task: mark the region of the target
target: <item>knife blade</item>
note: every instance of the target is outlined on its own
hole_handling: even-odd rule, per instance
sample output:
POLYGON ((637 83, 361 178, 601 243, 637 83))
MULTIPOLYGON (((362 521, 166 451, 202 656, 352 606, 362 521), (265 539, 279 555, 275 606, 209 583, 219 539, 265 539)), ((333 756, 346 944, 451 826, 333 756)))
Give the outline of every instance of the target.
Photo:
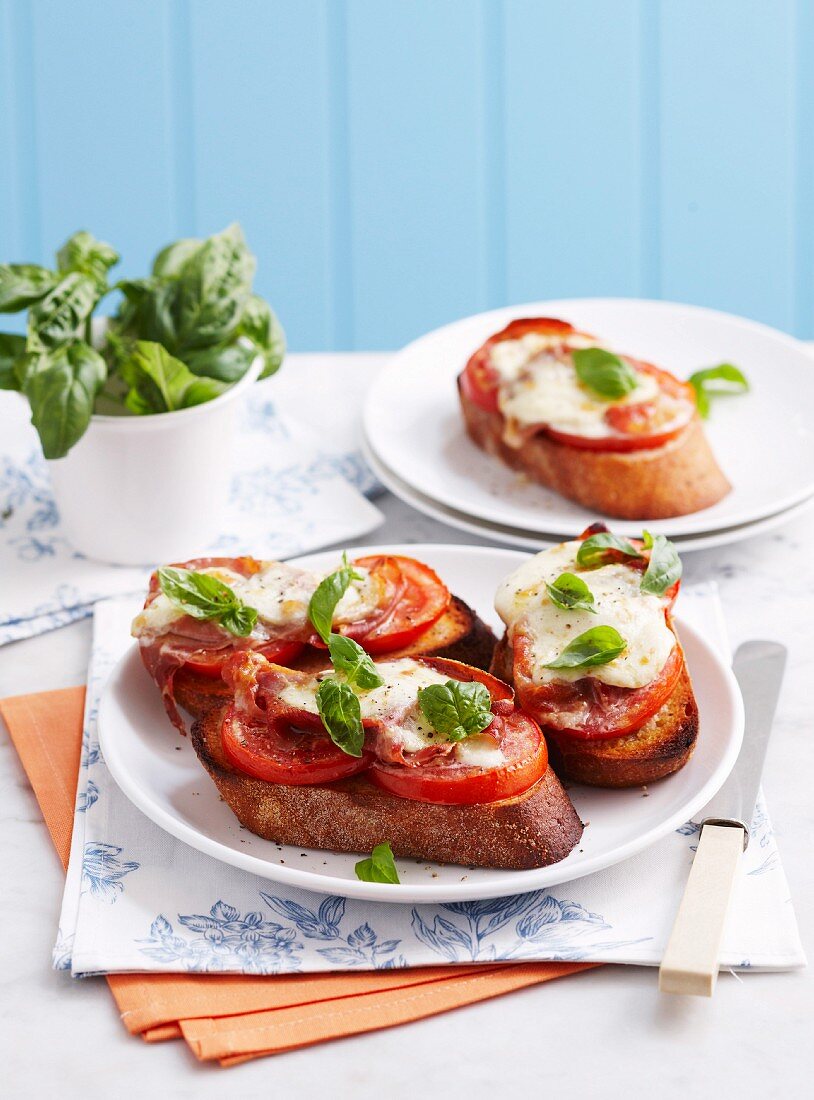
POLYGON ((748 641, 738 648, 732 665, 743 696, 745 713, 744 742, 732 772, 720 791, 702 811, 699 843, 679 910, 659 969, 659 989, 664 992, 712 996, 717 978, 719 956, 732 889, 743 852, 747 846, 766 753, 786 662, 786 648, 779 643, 768 641, 748 641))
POLYGON ((707 824, 739 825, 745 830, 744 850, 747 846, 771 730, 785 668, 787 653, 786 647, 774 641, 755 640, 742 643, 734 657, 733 670, 742 694, 745 713, 745 726, 743 744, 733 770, 721 789, 704 809, 700 818, 702 828, 707 824))

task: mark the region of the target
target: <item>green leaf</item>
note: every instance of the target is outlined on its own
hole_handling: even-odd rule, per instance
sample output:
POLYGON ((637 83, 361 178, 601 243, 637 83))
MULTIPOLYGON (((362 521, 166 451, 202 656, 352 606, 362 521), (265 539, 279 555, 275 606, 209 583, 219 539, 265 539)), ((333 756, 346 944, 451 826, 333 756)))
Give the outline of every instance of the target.
POLYGON ((571 352, 578 379, 588 388, 601 397, 609 400, 621 398, 633 391, 637 385, 637 375, 628 363, 612 353, 601 348, 587 348, 571 352))
POLYGON ((357 878, 362 881, 392 884, 400 884, 400 881, 389 842, 385 842, 374 847, 371 856, 356 863, 355 870, 357 878))
POLYGON ((559 608, 565 610, 585 610, 595 614, 594 597, 587 584, 579 577, 569 572, 564 572, 551 584, 546 583, 546 589, 553 603, 559 608))
MULTIPOLYGON (((171 411, 186 407, 186 395, 192 384, 204 381, 196 378, 183 362, 175 358, 158 342, 138 341, 134 344, 130 357, 120 364, 119 370, 122 377, 131 387, 126 399, 127 408, 138 415, 171 411)), ((206 400, 218 394, 211 394, 206 400)))
POLYGON ((120 259, 119 255, 113 247, 105 242, 97 240, 92 234, 86 231, 80 231, 71 236, 58 252, 56 257, 59 271, 64 273, 73 271, 82 273, 94 280, 101 293, 108 289, 108 272, 120 259))
POLYGON ((142 279, 121 281, 115 286, 124 295, 114 320, 114 328, 126 341, 133 342, 138 339, 161 343, 172 353, 176 352, 179 346, 173 313, 177 292, 177 285, 175 281, 152 277, 142 279))
POLYGON ((168 277, 175 277, 179 275, 187 262, 200 250, 204 242, 200 239, 188 238, 181 239, 166 246, 155 256, 151 273, 155 276, 168 277))
POLYGON ((240 225, 234 224, 207 240, 184 264, 179 274, 173 312, 179 345, 186 349, 205 347, 228 339, 236 330, 249 297, 256 264, 253 255, 248 251, 240 225))
POLYGON ((710 415, 710 400, 713 396, 730 395, 747 392, 750 388, 748 381, 742 371, 733 364, 723 363, 716 366, 700 370, 691 375, 689 382, 695 392, 696 402, 700 416, 705 419, 710 415))
POLYGON ((614 627, 602 625, 590 629, 574 638, 554 661, 543 665, 549 669, 574 669, 600 666, 608 663, 625 651, 627 643, 614 627))
POLYGON ((482 683, 449 680, 444 684, 433 684, 418 691, 418 701, 421 710, 433 729, 442 734, 450 741, 458 741, 481 732, 492 723, 491 700, 488 690, 482 683))
POLYGON ((15 368, 15 362, 26 353, 26 341, 25 336, 0 333, 0 389, 18 390, 20 386, 15 368))
POLYGON ((230 387, 227 383, 208 378, 194 378, 183 392, 182 407, 186 408, 205 403, 219 396, 230 387))
POLYGON ((321 682, 316 693, 317 708, 322 722, 332 741, 346 754, 361 758, 364 741, 364 731, 362 723, 360 702, 358 698, 347 684, 328 678, 321 682))
POLYGON ((595 568, 615 559, 614 552, 636 559, 641 558, 640 552, 627 540, 619 537, 610 532, 600 532, 590 536, 582 542, 576 556, 576 563, 584 568, 595 568))
POLYGON ((30 264, 2 264, 0 268, 0 313, 8 313, 17 312, 28 307, 51 291, 59 280, 59 275, 41 266, 30 264))
POLYGON ((172 567, 161 567, 157 573, 159 587, 164 594, 187 614, 200 620, 217 622, 234 635, 243 637, 250 634, 257 622, 257 611, 241 602, 232 589, 213 575, 172 567))
POLYGON ((651 536, 645 532, 651 538, 651 547, 650 560, 641 582, 640 590, 660 597, 682 577, 682 563, 675 546, 662 535, 651 536))
POLYGON ((366 651, 355 641, 340 634, 330 633, 327 644, 334 669, 344 675, 348 684, 367 691, 380 686, 385 682, 377 672, 374 662, 366 651))
POLYGON ((104 360, 100 354, 84 342, 78 341, 47 356, 31 356, 24 377, 23 388, 31 406, 33 423, 39 434, 44 454, 47 459, 61 459, 85 432, 91 417, 96 396, 104 384, 107 372, 104 360))
POLYGON ((228 344, 220 344, 207 348, 184 352, 183 360, 195 375, 211 378, 226 383, 231 384, 241 379, 251 365, 258 353, 256 346, 244 340, 237 339, 228 344))
POLYGON ((343 563, 342 567, 322 580, 309 601, 308 617, 323 642, 327 645, 330 637, 335 609, 354 579, 361 579, 348 562, 346 554, 343 554, 343 563))
POLYGON ((281 366, 286 350, 285 334, 274 312, 265 300, 256 295, 251 295, 246 304, 239 327, 239 333, 251 340, 264 356, 264 366, 259 379, 272 376, 281 366))
POLYGON ((83 334, 86 322, 90 316, 99 296, 99 290, 95 280, 79 272, 68 272, 46 296, 33 304, 29 313, 28 324, 28 348, 32 351, 53 349, 77 339, 83 334))

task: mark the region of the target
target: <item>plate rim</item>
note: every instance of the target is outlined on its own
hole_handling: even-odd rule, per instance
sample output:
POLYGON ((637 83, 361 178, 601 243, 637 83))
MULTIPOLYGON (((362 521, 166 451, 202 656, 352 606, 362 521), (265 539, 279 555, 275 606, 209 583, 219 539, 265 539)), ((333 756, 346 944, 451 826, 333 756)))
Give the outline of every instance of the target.
MULTIPOLYGON (((496 538, 516 548, 531 550, 548 548, 573 537, 573 533, 555 532, 536 533, 522 528, 493 523, 458 511, 430 498, 405 483, 377 454, 367 436, 363 435, 361 449, 364 459, 385 488, 407 504, 437 521, 481 538, 496 538)), ((811 495, 784 509, 748 523, 693 535, 675 536, 672 540, 681 554, 697 552, 733 544, 766 534, 806 513, 814 504, 814 490, 811 495)))
MULTIPOLYGON (((113 707, 113 688, 134 662, 140 663, 137 643, 130 644, 107 677, 100 696, 97 729, 103 759, 115 783, 130 801, 155 824, 185 844, 222 863, 239 868, 269 880, 313 892, 391 904, 428 904, 492 898, 524 893, 575 880, 617 864, 644 850, 690 819, 719 790, 730 773, 741 748, 744 724, 743 701, 731 668, 702 635, 676 615, 679 634, 686 632, 721 676, 733 708, 734 735, 730 737, 720 764, 683 805, 654 828, 605 854, 589 859, 574 873, 558 876, 556 870, 563 862, 525 871, 505 871, 490 884, 460 883, 453 886, 426 884, 403 884, 395 896, 391 885, 316 875, 310 871, 274 864, 255 855, 240 852, 172 816, 133 779, 120 755, 115 736, 108 737, 109 708, 113 707)), ((355 553, 386 552, 396 553, 449 552, 474 556, 499 555, 516 564, 530 555, 522 551, 498 547, 475 547, 463 545, 415 543, 348 548, 355 553)), ((290 560, 304 562, 331 551, 316 551, 290 560)))
MULTIPOLYGON (((784 344, 789 351, 802 354, 814 363, 810 350, 804 342, 767 324, 724 311, 677 301, 630 297, 583 297, 579 298, 556 298, 505 306, 464 316, 424 333, 395 352, 376 375, 366 397, 362 414, 363 436, 372 448, 375 434, 370 425, 374 423, 373 405, 386 377, 396 374, 403 359, 422 345, 473 321, 487 320, 493 317, 503 319, 510 314, 521 316, 526 313, 557 309, 562 311, 583 306, 639 307, 673 310, 684 310, 754 331, 784 344)), ((675 534, 665 530, 669 537, 712 535, 728 528, 745 526, 792 508, 814 494, 814 479, 808 486, 786 496, 780 508, 768 512, 751 510, 743 516, 726 518, 718 527, 700 528, 687 516, 666 520, 645 518, 642 522, 660 529, 671 522, 684 521, 690 524, 690 529, 675 534)), ((446 507, 486 523, 490 520, 478 508, 476 512, 458 508, 447 497, 437 497, 421 489, 414 490, 446 507)), ((523 528, 544 535, 549 534, 541 528, 523 528)), ((408 480, 388 465, 388 469, 408 484, 408 480)), ((617 521, 627 528, 631 521, 617 521)), ((690 513, 690 518, 701 514, 690 513)), ((500 523, 504 527, 515 525, 500 523)))

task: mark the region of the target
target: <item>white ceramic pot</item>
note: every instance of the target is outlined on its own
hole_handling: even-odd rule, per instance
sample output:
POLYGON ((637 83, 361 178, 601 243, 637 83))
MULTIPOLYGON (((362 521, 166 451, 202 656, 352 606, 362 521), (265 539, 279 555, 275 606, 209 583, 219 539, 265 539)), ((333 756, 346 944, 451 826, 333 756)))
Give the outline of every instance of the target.
POLYGON ((146 416, 93 415, 87 432, 64 458, 48 462, 52 483, 64 533, 74 548, 87 557, 118 565, 150 565, 197 556, 220 532, 232 472, 235 413, 245 393, 263 369, 260 356, 243 377, 216 399, 187 409, 146 416))

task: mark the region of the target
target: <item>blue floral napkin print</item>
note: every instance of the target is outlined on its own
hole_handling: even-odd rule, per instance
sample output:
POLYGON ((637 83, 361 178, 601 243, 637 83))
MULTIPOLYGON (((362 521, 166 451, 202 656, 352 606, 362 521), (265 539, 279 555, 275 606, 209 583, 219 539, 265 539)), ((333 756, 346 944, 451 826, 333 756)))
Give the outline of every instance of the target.
MULTIPOLYGON (((127 626, 137 605, 127 598, 100 602, 95 608, 93 649, 71 855, 54 958, 55 967, 80 975, 126 971, 266 974, 405 967, 485 961, 572 960, 656 965, 660 960, 697 843, 697 828, 689 823, 638 856, 603 872, 546 890, 496 899, 432 905, 373 904, 294 889, 217 862, 164 833, 130 803, 108 774, 98 746, 96 718, 101 689, 113 665, 130 643, 127 626)), ((765 803, 760 800, 724 946, 723 965, 734 968, 787 969, 805 965, 786 880, 765 803)), ((711 584, 684 591, 682 613, 710 638, 726 644, 717 592, 711 584)))

